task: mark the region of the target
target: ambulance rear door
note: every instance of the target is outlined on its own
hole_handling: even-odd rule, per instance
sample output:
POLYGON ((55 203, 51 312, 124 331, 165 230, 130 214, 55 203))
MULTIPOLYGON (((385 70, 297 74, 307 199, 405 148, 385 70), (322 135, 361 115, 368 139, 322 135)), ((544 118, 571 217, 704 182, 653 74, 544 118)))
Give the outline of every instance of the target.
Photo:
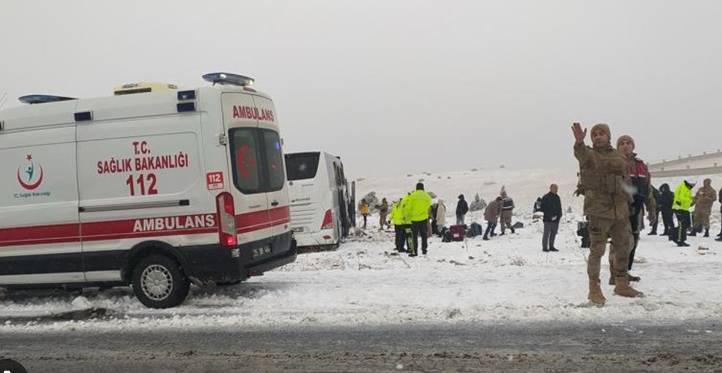
POLYGON ((269 209, 269 223, 274 237, 289 232, 290 228, 289 192, 286 180, 284 159, 280 131, 275 108, 271 99, 256 95, 253 98, 256 107, 261 114, 258 120, 261 138, 264 144, 264 161, 266 165, 268 183, 267 194, 269 209))
POLYGON ((222 92, 221 97, 224 125, 228 140, 228 153, 232 185, 230 189, 234 200, 236 219, 236 225, 238 244, 242 245, 270 237, 268 226, 269 219, 267 189, 262 170, 264 166, 262 147, 263 138, 259 133, 258 122, 252 96, 238 92, 222 92))

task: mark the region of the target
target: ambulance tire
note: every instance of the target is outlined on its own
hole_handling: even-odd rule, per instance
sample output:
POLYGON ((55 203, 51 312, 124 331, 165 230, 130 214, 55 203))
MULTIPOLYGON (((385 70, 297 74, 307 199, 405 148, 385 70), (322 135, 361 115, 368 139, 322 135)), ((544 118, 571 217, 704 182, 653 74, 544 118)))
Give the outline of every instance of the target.
POLYGON ((150 308, 169 308, 174 307, 182 303, 188 295, 190 287, 190 282, 181 269, 176 261, 166 256, 160 255, 152 255, 141 260, 134 269, 131 284, 136 297, 146 306, 150 308))

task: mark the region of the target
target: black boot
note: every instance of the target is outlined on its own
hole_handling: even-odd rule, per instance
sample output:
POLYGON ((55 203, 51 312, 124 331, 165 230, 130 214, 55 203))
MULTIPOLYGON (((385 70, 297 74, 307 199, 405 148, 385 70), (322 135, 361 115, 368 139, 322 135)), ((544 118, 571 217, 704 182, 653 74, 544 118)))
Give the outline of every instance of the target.
POLYGON ((705 231, 705 233, 703 237, 705 237, 705 238, 709 237, 709 228, 706 228, 705 231))
POLYGON ((657 234, 656 230, 653 230, 649 232, 648 235, 657 235, 657 234))

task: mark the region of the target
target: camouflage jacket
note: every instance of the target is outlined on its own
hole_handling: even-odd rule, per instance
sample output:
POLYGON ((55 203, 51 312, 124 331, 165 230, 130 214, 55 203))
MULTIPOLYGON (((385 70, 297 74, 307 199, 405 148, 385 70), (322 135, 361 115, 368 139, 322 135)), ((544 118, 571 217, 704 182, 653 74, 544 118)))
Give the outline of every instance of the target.
POLYGON ((716 191, 711 187, 704 187, 704 186, 698 190, 694 197, 695 211, 698 209, 702 212, 710 213, 712 206, 716 199, 717 195, 716 191))
POLYGON ((574 147, 574 154, 579 162, 580 172, 579 193, 584 195, 584 214, 589 217, 598 217, 610 219, 628 219, 632 187, 629 181, 628 173, 629 161, 623 154, 609 145, 599 149, 586 146, 583 142, 575 142, 574 147))

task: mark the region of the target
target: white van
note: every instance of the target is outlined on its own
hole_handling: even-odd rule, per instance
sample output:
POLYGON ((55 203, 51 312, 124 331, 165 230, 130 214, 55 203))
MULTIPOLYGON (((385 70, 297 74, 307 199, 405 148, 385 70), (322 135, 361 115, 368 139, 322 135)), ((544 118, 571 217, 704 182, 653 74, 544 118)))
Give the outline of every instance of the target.
POLYGON ((351 224, 349 208, 353 203, 350 199, 347 181, 345 177, 343 165, 339 157, 323 152, 315 152, 291 153, 285 154, 286 169, 291 199, 290 210, 292 231, 299 247, 337 247, 342 237, 347 237, 351 224))
POLYGON ((275 109, 269 97, 251 88, 252 79, 232 74, 218 73, 203 75, 213 85, 192 90, 174 90, 172 84, 160 90, 128 85, 138 92, 116 91, 116 96, 86 99, 34 95, 21 98, 27 105, 0 111, 0 280, 0 287, 11 288, 114 286, 131 284, 136 297, 148 307, 161 308, 177 306, 186 298, 190 284, 234 283, 295 260, 296 250, 289 224, 289 197, 285 179, 282 149, 275 109))

